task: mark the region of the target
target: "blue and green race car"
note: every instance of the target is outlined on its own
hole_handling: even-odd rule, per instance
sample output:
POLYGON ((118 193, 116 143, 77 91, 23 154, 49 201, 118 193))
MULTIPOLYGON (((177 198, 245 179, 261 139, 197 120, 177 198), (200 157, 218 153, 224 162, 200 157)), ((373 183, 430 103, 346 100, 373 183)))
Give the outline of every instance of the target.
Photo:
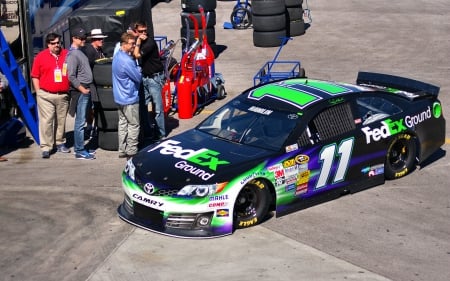
POLYGON ((258 85, 245 91, 209 116, 195 128, 144 148, 134 157, 128 161, 122 175, 122 183, 125 197, 118 209, 119 216, 125 221, 148 230, 176 237, 193 238, 207 238, 228 235, 237 229, 250 227, 263 221, 274 211, 277 217, 350 193, 356 192, 407 175, 419 164, 439 150, 445 142, 445 121, 438 95, 440 87, 407 78, 377 73, 359 72, 356 84, 341 83, 305 78, 290 78, 258 85))

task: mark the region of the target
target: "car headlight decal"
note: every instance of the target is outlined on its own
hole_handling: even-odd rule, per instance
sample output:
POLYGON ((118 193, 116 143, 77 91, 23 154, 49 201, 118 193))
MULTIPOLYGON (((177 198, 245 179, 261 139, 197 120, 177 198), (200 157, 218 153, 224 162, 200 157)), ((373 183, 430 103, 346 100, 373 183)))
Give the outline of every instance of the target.
POLYGON ((227 183, 227 182, 223 183, 220 183, 204 185, 187 185, 182 188, 177 194, 177 195, 182 196, 187 196, 200 197, 200 198, 215 194, 221 192, 224 188, 227 183))
POLYGON ((133 163, 131 158, 127 161, 125 169, 125 173, 134 181, 135 181, 135 167, 134 163, 133 163))

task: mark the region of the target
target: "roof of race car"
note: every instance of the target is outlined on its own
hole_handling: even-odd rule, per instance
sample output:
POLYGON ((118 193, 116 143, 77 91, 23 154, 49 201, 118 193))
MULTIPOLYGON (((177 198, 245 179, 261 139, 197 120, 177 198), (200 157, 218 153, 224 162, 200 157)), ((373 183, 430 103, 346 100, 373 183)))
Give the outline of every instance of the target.
POLYGON ((372 88, 351 84, 304 78, 296 78, 294 79, 290 79, 277 81, 265 84, 249 89, 246 93, 246 99, 259 103, 261 103, 271 108, 276 108, 288 110, 304 110, 321 101, 329 100, 353 93, 371 91, 375 90, 372 88))

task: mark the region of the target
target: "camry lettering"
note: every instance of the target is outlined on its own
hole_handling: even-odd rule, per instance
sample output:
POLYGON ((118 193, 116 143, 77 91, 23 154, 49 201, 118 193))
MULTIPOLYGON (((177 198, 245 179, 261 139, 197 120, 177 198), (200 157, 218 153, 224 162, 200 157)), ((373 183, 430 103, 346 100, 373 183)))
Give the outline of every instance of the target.
POLYGON ((428 109, 425 111, 413 116, 406 116, 405 118, 405 122, 406 126, 410 128, 426 120, 431 118, 431 109, 429 106, 428 109))
POLYGON ((165 204, 163 202, 155 201, 157 200, 150 199, 138 194, 134 193, 132 196, 133 198, 145 203, 147 203, 147 204, 159 207, 161 207, 165 204))
POLYGON ((406 130, 407 129, 405 125, 403 123, 403 119, 398 120, 394 121, 390 119, 385 119, 387 120, 382 121, 382 127, 378 128, 371 129, 370 127, 365 127, 361 129, 364 133, 366 136, 366 142, 367 144, 371 143, 371 140, 376 141, 378 141, 382 139, 382 138, 386 138, 406 130))
POLYGON ((148 151, 149 152, 159 149, 160 153, 164 155, 172 155, 176 158, 183 159, 201 166, 207 166, 211 170, 216 171, 219 165, 225 165, 231 163, 224 160, 219 160, 216 156, 220 154, 219 152, 204 148, 198 150, 186 149, 176 144, 180 144, 180 142, 173 140, 168 140, 161 143, 148 151))

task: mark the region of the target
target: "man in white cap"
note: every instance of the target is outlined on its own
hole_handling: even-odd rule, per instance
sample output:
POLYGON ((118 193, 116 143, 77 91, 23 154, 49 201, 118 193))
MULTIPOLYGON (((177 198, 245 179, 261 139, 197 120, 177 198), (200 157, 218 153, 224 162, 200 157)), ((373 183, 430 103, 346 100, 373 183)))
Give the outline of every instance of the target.
MULTIPOLYGON (((108 37, 107 35, 103 34, 101 29, 92 29, 88 36, 88 40, 90 40, 90 44, 87 44, 81 49, 85 54, 88 58, 91 69, 93 69, 96 60, 98 59, 105 58, 106 56, 102 49, 103 45, 104 39, 108 37)), ((86 134, 91 138, 96 135, 97 123, 95 119, 96 113, 97 104, 99 101, 97 93, 95 86, 91 90, 91 96, 92 106, 88 106, 88 111, 86 115, 86 121, 87 125, 86 130, 86 134)))

